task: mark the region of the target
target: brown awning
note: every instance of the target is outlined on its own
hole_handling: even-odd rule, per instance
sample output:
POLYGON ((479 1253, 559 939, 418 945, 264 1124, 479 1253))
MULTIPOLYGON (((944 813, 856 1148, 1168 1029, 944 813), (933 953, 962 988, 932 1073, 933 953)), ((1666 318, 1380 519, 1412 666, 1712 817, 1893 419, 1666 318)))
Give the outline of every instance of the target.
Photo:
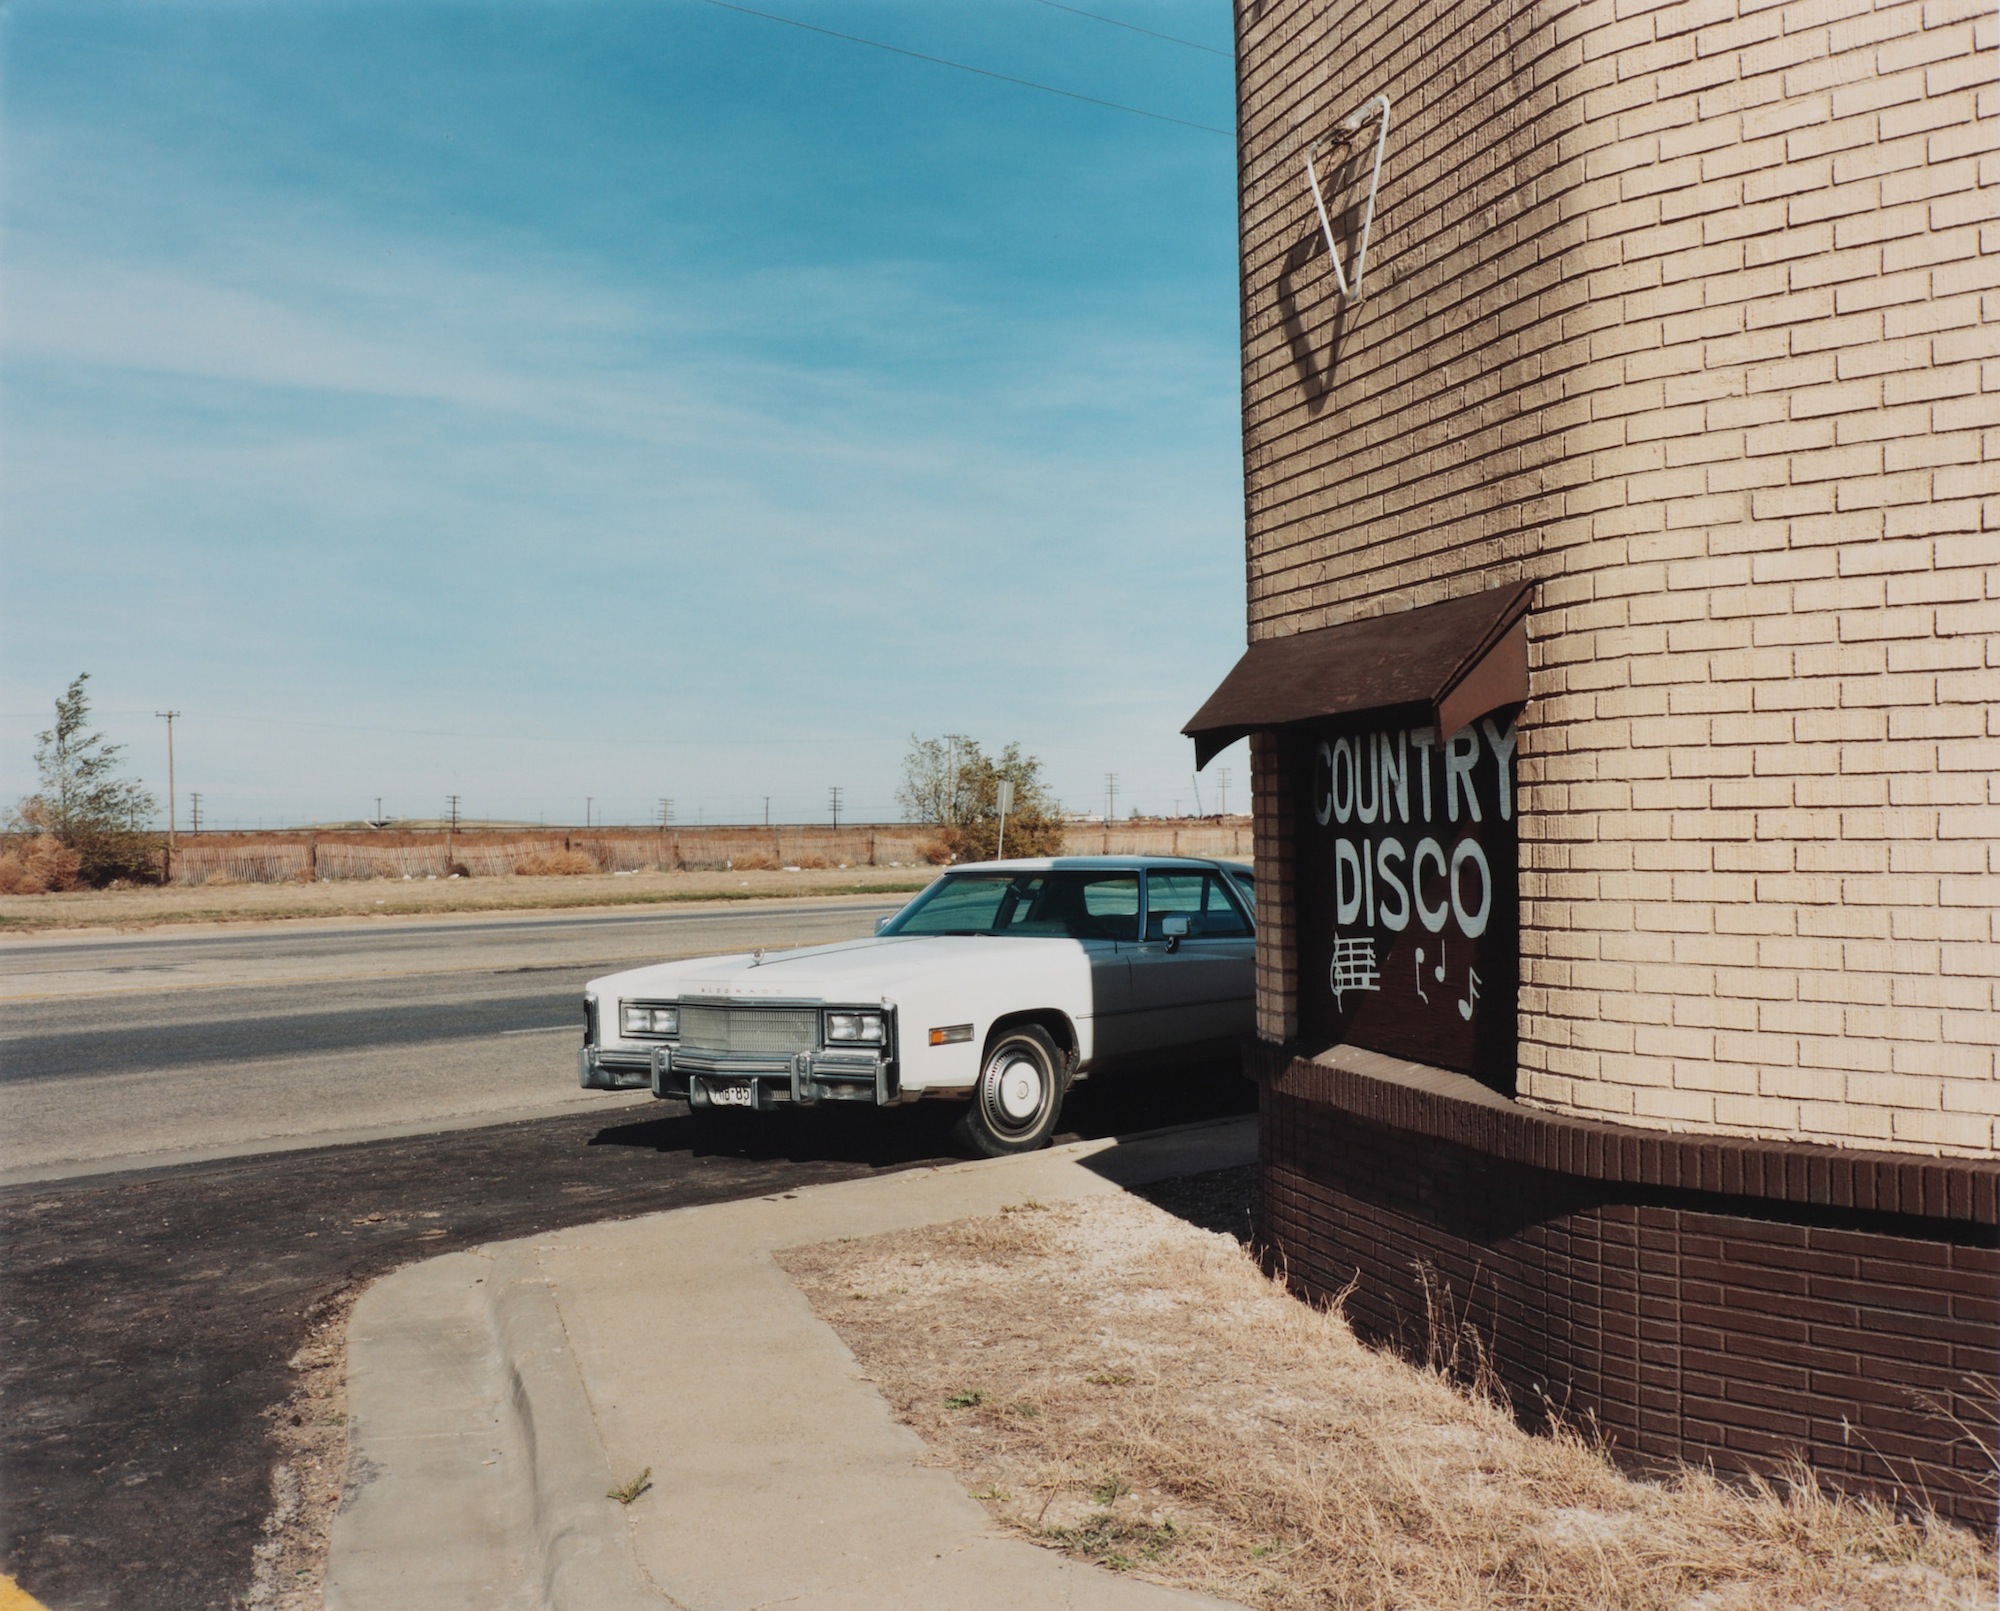
POLYGON ((1535 583, 1522 583, 1412 610, 1261 641, 1252 645, 1183 731, 1195 740, 1198 769, 1240 736, 1290 723, 1393 706, 1424 705, 1432 709, 1440 734, 1450 734, 1486 712, 1528 698, 1528 660, 1525 622, 1535 583))

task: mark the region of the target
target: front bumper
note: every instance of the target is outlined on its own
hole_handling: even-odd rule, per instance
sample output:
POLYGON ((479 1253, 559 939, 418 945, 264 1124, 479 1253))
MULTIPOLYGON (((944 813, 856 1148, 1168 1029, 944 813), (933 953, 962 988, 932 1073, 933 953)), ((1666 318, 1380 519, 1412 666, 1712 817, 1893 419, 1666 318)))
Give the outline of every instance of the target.
POLYGON ((593 1045, 586 1045, 579 1050, 579 1083, 583 1089, 612 1091, 648 1089, 652 1083, 649 1053, 642 1052, 603 1051, 593 1045))
POLYGON ((650 1082, 655 1097, 683 1099, 696 1111, 719 1105, 709 1099, 714 1082, 726 1082, 739 1090, 747 1085, 754 1110, 767 1111, 785 1104, 814 1105, 823 1101, 864 1103, 880 1106, 896 1105, 904 1100, 895 1059, 872 1051, 803 1051, 787 1055, 717 1052, 693 1047, 661 1046, 652 1051, 650 1082))

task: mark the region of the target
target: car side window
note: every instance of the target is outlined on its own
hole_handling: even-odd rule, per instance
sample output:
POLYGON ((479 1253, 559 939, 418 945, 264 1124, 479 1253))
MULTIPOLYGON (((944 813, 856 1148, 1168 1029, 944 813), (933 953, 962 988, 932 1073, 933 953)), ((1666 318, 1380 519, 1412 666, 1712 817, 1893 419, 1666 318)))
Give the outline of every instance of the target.
POLYGON ((1119 874, 1087 880, 1081 889, 1084 923, 1075 932, 1075 937, 1132 941, 1138 937, 1139 883, 1137 874, 1119 874))
POLYGON ((1220 876, 1212 873, 1175 873, 1154 872, 1148 873, 1147 939, 1165 939, 1164 922, 1170 916, 1188 919, 1185 932, 1189 937, 1232 938, 1248 937, 1253 931, 1238 907, 1231 901, 1220 876))
MULTIPOLYGON (((1202 915, 1205 879, 1201 874, 1153 872, 1147 874, 1147 940, 1158 940, 1165 937, 1163 925, 1166 917, 1173 916, 1195 919, 1202 915)), ((1190 921, 1186 933, 1205 932, 1204 925, 1190 921)))
POLYGON ((1201 933, 1210 937, 1244 937, 1253 934, 1251 925, 1230 899, 1221 878, 1215 875, 1205 875, 1201 933))

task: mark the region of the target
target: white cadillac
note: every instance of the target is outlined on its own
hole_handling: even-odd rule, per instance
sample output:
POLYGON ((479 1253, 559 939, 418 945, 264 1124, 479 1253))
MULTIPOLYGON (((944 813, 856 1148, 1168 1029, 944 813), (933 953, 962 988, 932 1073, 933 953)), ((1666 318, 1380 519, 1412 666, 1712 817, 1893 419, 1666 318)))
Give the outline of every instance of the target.
POLYGON ((986 1156, 1025 1151, 1047 1144, 1073 1079, 1110 1064, 1226 1045, 1251 1031, 1253 1014, 1254 900, 1250 869, 1233 864, 1181 858, 1091 857, 977 863, 947 872, 867 938, 803 949, 664 962, 588 983, 579 1080, 592 1090, 651 1088, 656 1097, 685 1100, 697 1115, 833 1102, 895 1104, 936 1097, 964 1103, 961 1138, 986 1156))

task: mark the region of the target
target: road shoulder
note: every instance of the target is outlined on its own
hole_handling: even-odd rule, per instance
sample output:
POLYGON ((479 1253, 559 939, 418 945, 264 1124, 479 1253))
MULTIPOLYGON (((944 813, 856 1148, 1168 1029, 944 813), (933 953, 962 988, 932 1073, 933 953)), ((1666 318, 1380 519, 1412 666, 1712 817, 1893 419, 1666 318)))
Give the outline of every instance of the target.
POLYGON ((50 895, 0 895, 0 939, 101 939, 113 933, 221 933, 314 923, 345 925, 618 911, 764 901, 867 899, 912 893, 930 881, 935 867, 830 867, 790 872, 744 868, 740 871, 610 873, 596 877, 476 877, 468 879, 331 879, 322 883, 240 883, 123 889, 78 889, 50 895))

